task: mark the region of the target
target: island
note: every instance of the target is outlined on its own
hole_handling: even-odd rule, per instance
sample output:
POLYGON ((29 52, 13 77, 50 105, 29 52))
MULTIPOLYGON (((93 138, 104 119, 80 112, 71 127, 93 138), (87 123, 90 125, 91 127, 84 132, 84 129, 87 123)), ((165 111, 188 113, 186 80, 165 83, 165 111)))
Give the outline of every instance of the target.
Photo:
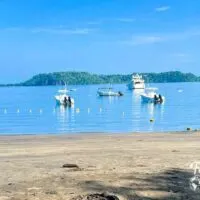
MULTIPOLYGON (((69 71, 67 72, 61 72, 47 73, 39 74, 34 76, 30 79, 26 81, 20 83, 12 84, 1 84, 0 86, 44 86, 65 85, 63 84, 72 85, 79 85, 100 84, 123 84, 128 83, 131 79, 132 74, 117 74, 107 75, 99 74, 101 75, 96 74, 92 74, 87 72, 81 72, 69 71)), ((197 76, 191 73, 183 73, 179 71, 168 71, 170 72, 154 73, 140 73, 138 74, 142 75, 146 83, 160 83, 181 82, 198 82, 200 81, 200 77, 197 76)))

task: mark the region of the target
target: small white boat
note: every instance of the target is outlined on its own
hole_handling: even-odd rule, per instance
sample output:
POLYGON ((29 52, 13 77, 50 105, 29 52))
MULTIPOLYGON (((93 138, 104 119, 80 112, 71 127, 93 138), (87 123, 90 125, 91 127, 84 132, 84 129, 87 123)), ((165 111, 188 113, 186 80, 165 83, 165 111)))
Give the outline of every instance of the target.
POLYGON ((58 90, 59 93, 68 93, 70 91, 66 88, 58 90))
POLYGON ((117 92, 113 91, 113 89, 111 88, 99 88, 97 92, 99 96, 123 96, 123 93, 119 91, 117 92))
POLYGON ((56 102, 58 105, 71 106, 75 104, 73 103, 75 103, 73 98, 72 98, 68 95, 66 94, 69 92, 66 88, 64 89, 58 90, 58 94, 55 96, 56 102))
POLYGON ((181 93, 183 92, 183 89, 178 89, 178 92, 181 93))
POLYGON ((127 86, 130 90, 135 89, 144 89, 145 87, 145 82, 143 78, 138 74, 134 75, 132 75, 132 80, 131 81, 127 86))
POLYGON ((165 101, 165 97, 155 92, 159 89, 155 88, 146 88, 144 93, 142 94, 141 95, 142 102, 147 103, 163 103, 165 101))

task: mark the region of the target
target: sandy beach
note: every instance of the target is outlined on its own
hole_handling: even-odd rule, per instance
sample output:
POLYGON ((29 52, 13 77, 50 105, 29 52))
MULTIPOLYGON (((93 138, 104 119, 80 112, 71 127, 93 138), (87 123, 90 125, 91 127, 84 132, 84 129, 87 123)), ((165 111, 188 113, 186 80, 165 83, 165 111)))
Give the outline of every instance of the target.
POLYGON ((126 199, 130 200, 137 199, 200 199, 200 193, 197 191, 192 191, 189 186, 189 180, 193 175, 193 171, 190 167, 190 164, 195 161, 200 161, 200 132, 194 133, 160 133, 148 134, 144 133, 136 134, 115 134, 111 135, 105 134, 50 135, 44 136, 0 136, 0 200, 61 200, 80 199, 79 195, 84 195, 94 193, 110 192, 114 194, 120 199, 126 199), (63 164, 76 164, 79 168, 63 168, 63 164))

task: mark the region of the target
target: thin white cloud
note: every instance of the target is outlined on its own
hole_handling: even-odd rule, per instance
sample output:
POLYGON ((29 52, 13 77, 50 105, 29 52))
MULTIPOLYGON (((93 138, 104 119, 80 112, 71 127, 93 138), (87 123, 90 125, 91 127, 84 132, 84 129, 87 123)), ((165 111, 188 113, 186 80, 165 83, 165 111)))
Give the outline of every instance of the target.
POLYGON ((155 8, 155 11, 158 12, 164 12, 170 9, 170 6, 163 6, 155 8))
POLYGON ((188 54, 182 53, 176 53, 172 54, 172 56, 180 58, 184 58, 190 56, 188 54))
POLYGON ((115 22, 126 23, 131 23, 137 20, 134 18, 118 17, 120 18, 111 18, 103 19, 95 21, 90 21, 86 23, 89 25, 97 25, 105 23, 111 23, 115 22))
POLYGON ((19 27, 11 27, 7 28, 4 28, 0 29, 0 31, 14 32, 20 31, 24 30, 23 31, 26 29, 19 27))
MULTIPOLYGON (((185 40, 189 39, 194 38, 200 37, 200 29, 188 29, 188 30, 180 32, 160 33, 143 33, 136 35, 132 35, 129 40, 126 40, 119 43, 130 45, 137 45, 152 44, 176 41, 185 40)), ((184 55, 179 54, 179 58, 180 57, 184 55)))
POLYGON ((104 21, 100 20, 98 21, 90 21, 86 23, 89 25, 98 25, 102 23, 104 21))
POLYGON ((121 22, 130 23, 136 21, 136 19, 134 18, 117 18, 114 20, 121 22))
POLYGON ((194 57, 191 55, 187 53, 182 53, 178 52, 180 53, 175 53, 171 55, 177 62, 184 63, 194 63, 195 61, 194 57))
POLYGON ((161 37, 157 36, 156 36, 150 35, 152 36, 133 36, 131 39, 131 40, 123 42, 126 44, 133 45, 140 45, 149 44, 153 44, 161 42, 163 39, 161 37))
POLYGON ((163 37, 165 37, 167 41, 174 40, 182 40, 189 39, 195 37, 199 37, 200 35, 200 29, 189 29, 181 32, 169 33, 163 34, 163 37))
POLYGON ((90 34, 90 33, 95 31, 94 29, 86 28, 67 29, 61 26, 58 28, 44 28, 40 27, 34 28, 23 28, 17 27, 1 29, 0 31, 15 32, 20 32, 18 31, 24 32, 28 32, 36 34, 39 33, 57 34, 70 35, 85 35, 90 34))
POLYGON ((85 28, 69 29, 59 29, 43 28, 35 28, 30 30, 32 31, 30 32, 35 33, 43 33, 58 34, 74 35, 86 35, 92 32, 93 30, 94 29, 85 28))

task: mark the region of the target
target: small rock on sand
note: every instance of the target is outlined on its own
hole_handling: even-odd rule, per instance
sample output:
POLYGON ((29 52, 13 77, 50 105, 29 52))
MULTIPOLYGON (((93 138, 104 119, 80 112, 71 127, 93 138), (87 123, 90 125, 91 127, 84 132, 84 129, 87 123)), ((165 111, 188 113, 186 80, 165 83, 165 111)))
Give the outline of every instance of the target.
POLYGON ((65 164, 61 167, 66 168, 75 168, 79 169, 79 166, 75 164, 65 164))
POLYGON ((175 153, 176 152, 181 152, 177 150, 173 150, 171 151, 175 153))

